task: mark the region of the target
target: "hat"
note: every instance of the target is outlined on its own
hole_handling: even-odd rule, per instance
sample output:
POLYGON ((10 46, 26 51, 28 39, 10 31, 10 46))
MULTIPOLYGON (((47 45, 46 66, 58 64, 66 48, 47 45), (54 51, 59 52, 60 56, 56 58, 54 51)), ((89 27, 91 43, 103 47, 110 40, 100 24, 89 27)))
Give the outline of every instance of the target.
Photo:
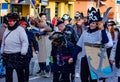
POLYGON ((61 20, 59 20, 56 25, 57 26, 63 23, 65 23, 61 20))
POLYGON ((64 38, 64 34, 60 32, 55 32, 48 38, 51 40, 55 40, 59 39, 64 38))
POLYGON ((109 19, 107 22, 107 25, 116 25, 116 23, 114 21, 109 19))
POLYGON ((7 14, 7 19, 10 19, 19 20, 19 15, 16 13, 12 12, 7 14))
POLYGON ((24 24, 28 26, 28 22, 26 18, 24 17, 23 16, 20 20, 20 24, 24 24))
POLYGON ((64 14, 62 18, 60 18, 64 21, 67 20, 71 21, 72 20, 68 14, 64 14))
POLYGON ((89 8, 87 14, 88 21, 89 23, 94 22, 98 22, 102 20, 101 16, 100 15, 100 10, 98 9, 96 10, 93 6, 90 10, 89 8))
POLYGON ((84 18, 83 13, 81 13, 78 11, 77 11, 74 17, 75 19, 79 19, 77 18, 82 19, 84 18))

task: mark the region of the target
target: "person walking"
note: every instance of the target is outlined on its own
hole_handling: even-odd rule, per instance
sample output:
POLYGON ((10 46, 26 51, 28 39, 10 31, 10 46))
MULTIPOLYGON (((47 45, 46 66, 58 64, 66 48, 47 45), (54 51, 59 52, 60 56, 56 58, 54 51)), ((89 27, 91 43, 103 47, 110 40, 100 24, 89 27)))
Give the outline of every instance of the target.
POLYGON ((30 73, 29 67, 31 59, 33 56, 33 49, 34 49, 36 54, 38 54, 39 50, 38 42, 37 42, 35 37, 33 33, 29 31, 28 30, 27 28, 28 24, 27 19, 26 21, 25 17, 22 17, 20 20, 20 26, 24 28, 26 32, 28 39, 29 44, 28 49, 28 51, 26 55, 26 65, 24 69, 25 74, 24 79, 25 77, 25 82, 29 82, 29 71, 30 73))
POLYGON ((1 52, 3 61, 3 65, 4 64, 6 69, 6 73, 5 82, 13 82, 13 70, 16 70, 18 79, 18 82, 25 82, 24 77, 24 69, 23 71, 25 64, 26 58, 25 56, 27 52, 28 48, 28 40, 25 30, 20 26, 19 25, 19 15, 16 13, 12 12, 7 14, 8 26, 5 31, 3 35, 2 43, 1 48, 1 52))

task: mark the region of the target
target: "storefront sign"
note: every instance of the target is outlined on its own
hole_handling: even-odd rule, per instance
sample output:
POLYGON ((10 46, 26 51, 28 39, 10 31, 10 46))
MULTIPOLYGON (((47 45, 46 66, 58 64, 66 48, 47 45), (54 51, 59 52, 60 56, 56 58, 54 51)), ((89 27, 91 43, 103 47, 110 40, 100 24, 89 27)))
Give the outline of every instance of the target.
POLYGON ((120 4, 120 0, 117 0, 117 4, 120 4))
POLYGON ((44 5, 49 5, 49 4, 48 0, 41 0, 41 4, 44 5))

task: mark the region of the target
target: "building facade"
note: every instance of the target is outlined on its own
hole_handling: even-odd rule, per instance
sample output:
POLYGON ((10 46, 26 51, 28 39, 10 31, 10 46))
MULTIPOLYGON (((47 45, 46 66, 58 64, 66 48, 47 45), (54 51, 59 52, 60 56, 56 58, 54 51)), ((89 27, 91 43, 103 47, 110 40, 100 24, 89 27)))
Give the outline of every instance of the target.
POLYGON ((117 21, 119 21, 120 17, 120 3, 118 4, 117 5, 117 0, 100 0, 99 5, 98 4, 98 0, 76 0, 74 4, 75 6, 74 5, 75 10, 74 8, 75 11, 74 12, 78 11, 83 12, 86 17, 87 15, 87 11, 90 6, 92 6, 96 8, 99 6, 100 12, 102 17, 103 15, 103 14, 106 10, 108 7, 112 7, 113 8, 109 11, 108 16, 108 18, 112 18, 116 20, 117 21))
MULTIPOLYGON (((43 12, 47 13, 47 19, 50 20, 56 15, 57 16, 61 18, 63 15, 64 14, 69 14, 70 16, 70 17, 74 18, 75 12, 78 11, 83 12, 84 15, 87 16, 87 11, 89 7, 93 5, 95 7, 97 7, 98 5, 98 0, 32 0, 34 1, 38 1, 36 6, 36 3, 35 5, 34 3, 35 7, 34 9, 33 6, 31 4, 30 0, 25 0, 21 2, 18 3, 18 0, 0 0, 0 16, 4 16, 5 15, 9 12, 10 12, 10 11, 19 13, 22 16, 28 16, 26 15, 34 16, 38 16, 35 14, 40 14, 38 13, 43 12), (8 1, 10 2, 5 2, 8 1), (35 12, 36 11, 38 12, 35 12)), ((99 4, 99 7, 101 15, 102 16, 104 12, 107 8, 111 6, 112 8, 109 13, 108 16, 109 18, 113 18, 117 20, 118 21, 120 21, 120 3, 117 3, 117 0, 100 0, 99 4)))

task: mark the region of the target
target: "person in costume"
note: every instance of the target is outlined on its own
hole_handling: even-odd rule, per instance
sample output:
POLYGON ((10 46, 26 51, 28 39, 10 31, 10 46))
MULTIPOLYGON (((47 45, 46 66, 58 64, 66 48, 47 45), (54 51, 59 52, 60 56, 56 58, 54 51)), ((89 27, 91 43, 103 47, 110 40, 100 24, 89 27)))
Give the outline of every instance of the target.
POLYGON ((93 6, 90 11, 89 9, 88 12, 88 16, 89 24, 89 28, 83 32, 77 43, 77 47, 78 45, 76 53, 80 53, 80 52, 79 48, 82 48, 81 55, 82 55, 81 64, 81 73, 80 71, 81 78, 81 82, 97 82, 97 80, 92 80, 90 73, 90 69, 89 68, 87 59, 86 52, 84 44, 85 42, 92 43, 101 42, 99 43, 106 45, 104 46, 108 46, 114 43, 110 42, 112 41, 108 41, 111 39, 111 34, 104 29, 104 26, 102 30, 99 30, 98 26, 98 22, 102 20, 101 19, 99 15, 99 12, 97 11, 96 10, 93 6))
MULTIPOLYGON (((75 47, 78 40, 78 36, 77 36, 77 33, 74 30, 72 26, 73 26, 68 23, 69 22, 69 16, 68 15, 67 16, 65 15, 65 17, 63 15, 64 21, 58 21, 57 27, 58 26, 58 29, 64 34, 66 40, 72 42, 74 44, 74 48, 75 47), (66 21, 66 22, 65 22, 66 21)), ((73 71, 71 71, 71 82, 74 82, 74 77, 75 77, 75 68, 74 69, 73 71)), ((75 67, 75 66, 74 66, 75 67)))
POLYGON ((53 59, 53 66, 52 64, 53 72, 53 82, 71 82, 70 79, 70 74, 71 72, 74 68, 74 64, 72 60, 70 59, 74 59, 73 52, 74 48, 74 44, 69 41, 67 41, 63 33, 59 32, 54 32, 50 37, 49 39, 53 40, 52 41, 52 48, 51 55, 53 59))
MULTIPOLYGON (((81 35, 85 29, 85 26, 83 22, 83 17, 84 19, 83 13, 81 13, 78 11, 77 11, 74 17, 75 19, 75 24, 73 25, 73 29, 74 29, 78 37, 80 38, 81 35)), ((76 77, 80 77, 80 63, 81 57, 80 56, 82 55, 78 55, 76 62, 75 73, 75 74, 76 77)))

